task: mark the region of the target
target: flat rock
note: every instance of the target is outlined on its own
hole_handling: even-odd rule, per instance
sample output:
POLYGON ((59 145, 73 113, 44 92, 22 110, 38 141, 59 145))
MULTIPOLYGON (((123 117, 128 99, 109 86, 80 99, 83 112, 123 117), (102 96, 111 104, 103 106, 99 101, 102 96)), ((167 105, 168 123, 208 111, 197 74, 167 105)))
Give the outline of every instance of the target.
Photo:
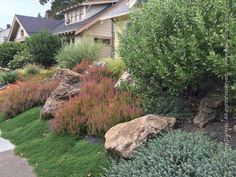
POLYGON ((176 118, 172 117, 167 117, 155 115, 147 115, 133 120, 129 122, 121 123, 111 128, 105 135, 105 149, 123 158, 132 158, 134 151, 149 139, 154 137, 160 133, 172 129, 176 122, 176 118))

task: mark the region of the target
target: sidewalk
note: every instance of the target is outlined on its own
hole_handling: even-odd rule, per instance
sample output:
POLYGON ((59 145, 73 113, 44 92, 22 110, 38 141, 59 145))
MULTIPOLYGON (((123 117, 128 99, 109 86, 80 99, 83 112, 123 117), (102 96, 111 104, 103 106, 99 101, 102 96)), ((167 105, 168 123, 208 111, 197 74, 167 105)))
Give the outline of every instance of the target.
POLYGON ((36 177, 36 175, 32 172, 33 168, 29 166, 26 160, 27 159, 24 159, 15 155, 14 154, 14 150, 15 146, 9 142, 9 141, 2 138, 0 138, 0 177, 36 177))

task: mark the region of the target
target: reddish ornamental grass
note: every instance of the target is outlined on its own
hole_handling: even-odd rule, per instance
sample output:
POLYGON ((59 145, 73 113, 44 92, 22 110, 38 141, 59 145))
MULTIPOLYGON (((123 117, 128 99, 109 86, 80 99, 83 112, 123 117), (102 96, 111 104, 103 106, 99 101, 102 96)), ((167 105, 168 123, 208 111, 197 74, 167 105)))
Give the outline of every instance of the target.
POLYGON ((15 86, 10 87, 3 92, 2 95, 3 98, 3 102, 1 106, 1 112, 5 113, 6 118, 12 118, 21 113, 33 107, 38 106, 44 104, 46 100, 50 95, 53 90, 58 86, 58 81, 43 81, 38 78, 33 78, 29 80, 24 82, 20 82, 15 86))
POLYGON ((88 69, 91 64, 92 66, 92 61, 87 60, 83 60, 81 63, 76 65, 72 70, 78 73, 82 74, 88 69))
POLYGON ((106 68, 102 67, 94 67, 89 70, 87 74, 82 77, 81 86, 81 91, 76 97, 72 98, 66 103, 64 107, 59 110, 58 111, 52 125, 55 132, 60 133, 68 132, 73 135, 75 135, 87 133, 100 136, 103 136, 105 132, 113 126, 119 123, 131 120, 138 117, 142 115, 142 110, 140 107, 140 99, 134 96, 127 92, 117 92, 114 88, 115 81, 111 78, 107 77, 110 73, 106 68))

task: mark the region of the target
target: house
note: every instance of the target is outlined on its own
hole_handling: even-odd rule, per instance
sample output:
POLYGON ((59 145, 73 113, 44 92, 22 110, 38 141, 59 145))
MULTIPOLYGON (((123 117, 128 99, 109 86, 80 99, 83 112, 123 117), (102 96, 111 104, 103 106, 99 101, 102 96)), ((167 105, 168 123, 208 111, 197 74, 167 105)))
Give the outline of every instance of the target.
POLYGON ((85 35, 89 35, 94 42, 100 41, 105 44, 102 53, 102 57, 112 57, 114 54, 113 50, 114 36, 112 28, 113 24, 112 19, 108 19, 106 20, 100 21, 100 18, 109 11, 109 9, 119 0, 87 0, 83 2, 65 9, 59 13, 64 15, 65 17, 64 23, 63 23, 55 29, 54 28, 53 33, 61 37, 68 42, 73 43, 81 40, 85 35))
POLYGON ((114 38, 114 49, 115 53, 114 57, 117 58, 119 58, 119 54, 118 52, 120 40, 119 42, 119 36, 126 27, 128 22, 129 22, 129 16, 130 12, 133 7, 138 5, 141 4, 141 0, 121 0, 117 3, 106 12, 100 19, 102 22, 111 19, 113 22, 113 32, 115 37, 114 38))
POLYGON ((15 15, 14 19, 13 20, 8 39, 8 41, 23 42, 24 42, 26 38, 34 34, 36 34, 43 30, 50 32, 51 32, 58 26, 63 23, 63 21, 57 20, 55 20, 51 18, 34 17, 18 15, 15 15))
POLYGON ((10 24, 9 26, 8 24, 6 29, 0 29, 0 44, 6 42, 8 38, 10 31, 10 24))

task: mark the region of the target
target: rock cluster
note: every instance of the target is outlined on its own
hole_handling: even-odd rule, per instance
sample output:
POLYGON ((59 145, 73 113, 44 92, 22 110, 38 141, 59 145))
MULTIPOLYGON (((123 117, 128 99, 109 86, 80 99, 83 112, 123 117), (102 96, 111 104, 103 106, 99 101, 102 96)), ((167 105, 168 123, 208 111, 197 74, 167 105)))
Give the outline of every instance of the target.
POLYGON ((60 82, 59 86, 53 91, 48 99, 47 99, 45 104, 41 111, 41 118, 47 120, 54 118, 56 111, 61 108, 66 101, 71 97, 75 95, 79 92, 80 83, 80 79, 81 75, 75 72, 68 69, 59 69, 54 75, 52 79, 57 80, 61 81, 60 82))

